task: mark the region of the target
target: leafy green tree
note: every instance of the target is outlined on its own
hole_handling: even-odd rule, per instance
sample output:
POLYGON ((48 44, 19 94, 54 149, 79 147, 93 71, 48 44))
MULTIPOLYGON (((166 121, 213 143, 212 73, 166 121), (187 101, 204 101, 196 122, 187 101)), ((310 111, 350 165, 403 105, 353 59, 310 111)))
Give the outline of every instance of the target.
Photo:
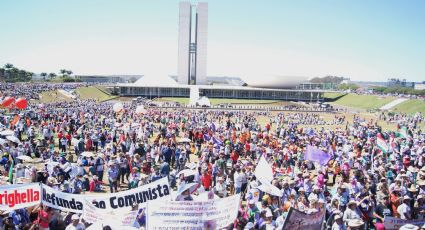
POLYGON ((56 78, 57 75, 54 73, 49 73, 48 76, 49 80, 54 80, 52 79, 56 78))
POLYGON ((45 72, 43 72, 39 75, 44 78, 42 79, 45 81, 48 74, 45 72))

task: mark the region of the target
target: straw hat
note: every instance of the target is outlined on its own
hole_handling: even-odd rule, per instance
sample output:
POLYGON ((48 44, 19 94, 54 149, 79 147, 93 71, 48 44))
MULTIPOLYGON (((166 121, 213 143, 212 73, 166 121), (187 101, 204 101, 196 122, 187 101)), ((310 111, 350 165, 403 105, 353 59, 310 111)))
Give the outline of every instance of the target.
POLYGON ((352 204, 358 205, 356 204, 358 203, 354 200, 350 200, 347 205, 350 206, 352 204))
POLYGON ((357 228, 363 226, 364 224, 364 222, 362 220, 358 219, 352 219, 354 220, 350 220, 348 223, 348 226, 353 228, 357 228))
POLYGON ((414 193, 418 191, 413 183, 410 187, 410 188, 407 189, 408 191, 414 193))
POLYGON ((75 215, 72 215, 71 220, 79 220, 80 218, 77 214, 73 214, 75 215))

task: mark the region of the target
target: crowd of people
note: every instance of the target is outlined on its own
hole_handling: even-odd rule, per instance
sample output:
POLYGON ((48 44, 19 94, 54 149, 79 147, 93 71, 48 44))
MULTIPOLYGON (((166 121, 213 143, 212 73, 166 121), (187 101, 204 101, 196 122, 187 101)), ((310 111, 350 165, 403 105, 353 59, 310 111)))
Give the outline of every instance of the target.
MULTIPOLYGON (((40 182, 62 192, 76 194, 113 193, 132 189, 166 177, 177 194, 175 201, 193 201, 198 194, 207 192, 215 195, 217 199, 241 193, 241 199, 237 217, 226 229, 282 229, 290 208, 310 215, 325 210, 323 228, 336 230, 353 229, 384 229, 384 217, 393 217, 405 220, 423 220, 425 213, 425 151, 424 118, 422 114, 410 115, 381 114, 376 120, 366 120, 358 115, 333 115, 333 120, 327 120, 317 113, 303 112, 238 111, 229 109, 217 110, 164 109, 154 108, 147 109, 143 114, 137 113, 134 104, 125 104, 123 111, 115 112, 112 103, 98 103, 93 100, 75 100, 71 102, 59 102, 42 104, 30 104, 30 112, 16 118, 15 112, 3 109, 0 115, 1 130, 13 132, 0 134, 0 147, 2 184, 40 182), (278 196, 262 191, 259 187, 263 182, 255 177, 255 169, 262 156, 274 170, 272 183, 283 195, 278 196), (304 159, 308 145, 327 153, 331 159, 323 164, 304 159), (386 130, 378 125, 380 120, 393 122, 393 130, 386 130), (389 146, 384 151, 377 143, 380 138, 389 146), (193 191, 185 186, 193 183, 199 184, 193 191), (16 138, 6 138, 7 134, 16 138), (9 176, 12 170, 13 178, 9 176)), ((89 226, 79 215, 41 205, 33 208, 0 213, 2 229, 84 229, 89 226)), ((145 210, 140 209, 134 225, 140 229, 146 226, 145 210)))
POLYGON ((30 83, 32 84, 24 83, 0 83, 0 95, 4 97, 6 96, 13 97, 23 97, 29 100, 33 99, 36 100, 40 99, 40 93, 45 92, 59 90, 75 90, 76 88, 90 85, 87 83, 71 83, 73 84, 67 83, 30 83))

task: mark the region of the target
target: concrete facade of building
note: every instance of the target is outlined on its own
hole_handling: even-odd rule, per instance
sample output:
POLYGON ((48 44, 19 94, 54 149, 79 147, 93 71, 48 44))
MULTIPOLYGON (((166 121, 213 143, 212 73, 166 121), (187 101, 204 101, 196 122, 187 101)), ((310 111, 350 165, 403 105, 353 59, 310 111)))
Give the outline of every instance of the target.
POLYGON ((180 2, 179 7, 179 24, 178 47, 178 81, 180 84, 191 85, 197 84, 199 85, 206 84, 207 60, 207 44, 208 12, 208 3, 199 3, 196 5, 191 5, 190 2, 180 2))

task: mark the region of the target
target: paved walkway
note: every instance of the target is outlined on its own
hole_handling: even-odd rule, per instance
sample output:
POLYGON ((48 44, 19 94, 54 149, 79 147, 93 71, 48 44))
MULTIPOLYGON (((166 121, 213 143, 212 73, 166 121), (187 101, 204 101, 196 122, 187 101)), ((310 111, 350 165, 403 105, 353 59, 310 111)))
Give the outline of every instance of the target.
POLYGON ((381 110, 388 110, 401 103, 408 100, 407 98, 399 98, 397 99, 392 101, 387 104, 386 104, 379 109, 381 110))

